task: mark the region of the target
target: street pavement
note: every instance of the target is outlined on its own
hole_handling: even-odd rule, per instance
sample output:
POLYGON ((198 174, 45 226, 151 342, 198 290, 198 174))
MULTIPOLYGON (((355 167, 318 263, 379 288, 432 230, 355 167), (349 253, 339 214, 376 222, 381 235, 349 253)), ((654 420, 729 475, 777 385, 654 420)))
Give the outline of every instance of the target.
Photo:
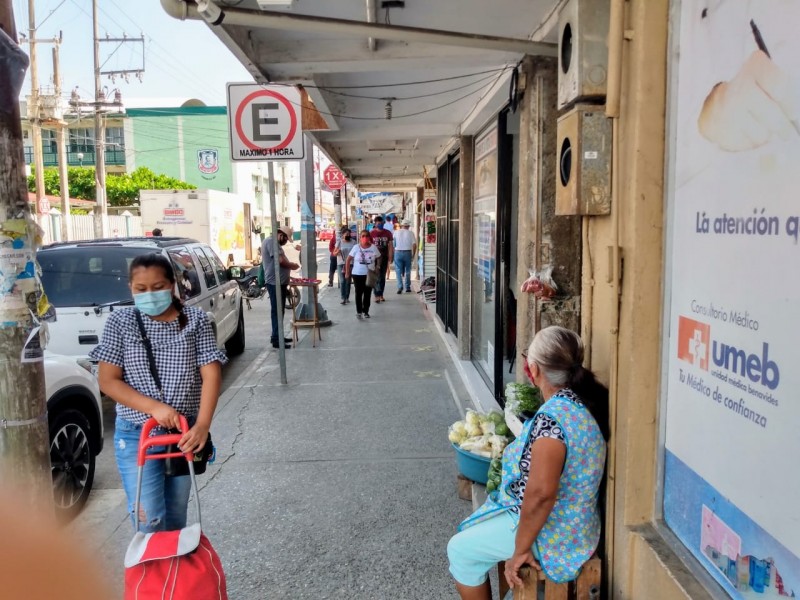
MULTIPOLYGON (((340 306, 338 288, 321 287, 321 300, 333 324, 322 329, 322 342, 312 349, 309 330, 303 330, 300 343, 287 352, 288 386, 280 383, 277 351, 269 347, 269 299, 254 302, 252 311, 246 311, 247 351, 225 367, 223 391, 212 427, 218 458, 199 479, 204 530, 221 556, 231 599, 408 599, 457 598, 447 569, 446 544, 459 522, 470 513, 471 504, 457 498, 455 463, 446 428, 461 416, 467 397, 431 317, 416 294, 395 295, 396 283, 392 280, 386 290, 387 303, 372 306, 372 320, 356 320, 354 303, 340 306)), ((96 485, 87 507, 71 526, 72 532, 122 597, 123 557, 132 532, 113 458, 113 408, 108 406, 106 446, 98 466, 96 485)), ((327 262, 320 260, 320 278, 327 283, 327 262)))

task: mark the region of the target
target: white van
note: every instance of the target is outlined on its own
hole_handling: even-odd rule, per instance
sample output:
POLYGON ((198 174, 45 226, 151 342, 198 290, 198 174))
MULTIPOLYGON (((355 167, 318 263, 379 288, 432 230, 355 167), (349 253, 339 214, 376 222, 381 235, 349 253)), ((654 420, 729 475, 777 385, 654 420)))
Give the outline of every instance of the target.
POLYGON ((49 352, 83 358, 99 343, 109 314, 117 307, 133 305, 133 299, 128 285, 129 265, 136 256, 151 253, 160 253, 169 258, 174 266, 177 283, 176 290, 187 305, 203 309, 210 318, 219 349, 224 346, 229 355, 239 355, 245 350, 245 336, 241 293, 237 283, 211 248, 192 239, 172 237, 122 238, 50 244, 37 253, 44 290, 56 310, 57 321, 48 324, 50 337, 47 348, 49 352))

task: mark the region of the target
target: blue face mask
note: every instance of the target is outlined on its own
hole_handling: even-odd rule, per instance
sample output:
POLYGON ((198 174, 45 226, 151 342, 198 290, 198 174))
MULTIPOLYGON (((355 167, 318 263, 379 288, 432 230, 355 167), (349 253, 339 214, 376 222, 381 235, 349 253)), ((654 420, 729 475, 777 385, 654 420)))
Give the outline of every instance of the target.
POLYGON ((384 229, 384 223, 377 223, 376 226, 379 229, 384 229))
POLYGON ((135 306, 143 313, 149 316, 157 316, 163 314, 172 304, 173 295, 171 290, 137 293, 133 295, 135 306))

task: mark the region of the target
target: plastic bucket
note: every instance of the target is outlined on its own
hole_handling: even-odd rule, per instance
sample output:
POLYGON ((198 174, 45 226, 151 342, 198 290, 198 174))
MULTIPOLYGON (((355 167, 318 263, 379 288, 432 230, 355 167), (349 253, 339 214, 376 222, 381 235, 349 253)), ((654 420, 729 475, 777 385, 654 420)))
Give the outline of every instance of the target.
POLYGON ((477 483, 486 484, 488 480, 488 471, 491 463, 491 459, 486 457, 480 456, 461 449, 456 445, 451 443, 456 453, 456 462, 460 473, 465 477, 477 483))

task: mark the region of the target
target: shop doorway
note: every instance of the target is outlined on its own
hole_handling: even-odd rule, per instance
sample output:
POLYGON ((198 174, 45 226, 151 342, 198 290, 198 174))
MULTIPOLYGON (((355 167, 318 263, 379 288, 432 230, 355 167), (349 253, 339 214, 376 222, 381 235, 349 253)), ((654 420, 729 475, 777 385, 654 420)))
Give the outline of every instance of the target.
POLYGON ((459 186, 460 179, 459 166, 459 155, 455 153, 439 166, 437 174, 438 195, 436 224, 437 236, 437 248, 436 311, 446 330, 452 332, 454 336, 458 336, 458 286, 459 186))
POLYGON ((519 116, 505 109, 492 124, 488 126, 475 137, 474 157, 472 278, 471 295, 471 358, 495 398, 502 404, 505 384, 515 379, 516 333, 516 292, 517 244, 518 146, 519 116))

